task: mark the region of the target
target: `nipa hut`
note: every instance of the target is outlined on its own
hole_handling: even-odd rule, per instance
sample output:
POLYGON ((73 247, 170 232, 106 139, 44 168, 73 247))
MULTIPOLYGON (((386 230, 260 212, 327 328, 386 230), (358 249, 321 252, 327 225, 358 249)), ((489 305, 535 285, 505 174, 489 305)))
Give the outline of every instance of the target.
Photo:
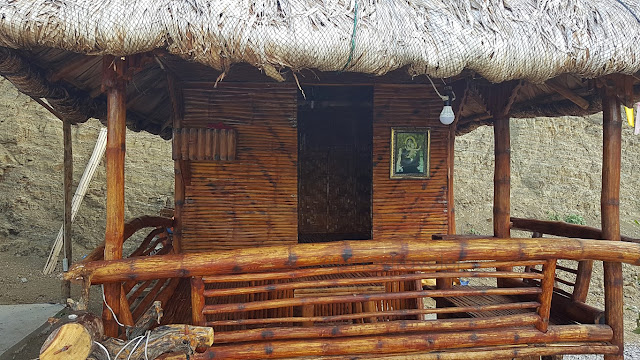
MULTIPOLYGON (((623 359, 623 309, 621 263, 640 264, 640 246, 620 235, 619 200, 621 137, 621 104, 630 107, 638 98, 640 62, 640 4, 636 1, 556 0, 539 1, 373 0, 128 0, 93 1, 0 0, 0 74, 63 120, 66 127, 95 116, 107 124, 107 225, 104 245, 66 273, 65 279, 104 286, 104 332, 109 337, 130 336, 160 300, 166 323, 184 323, 214 329, 213 343, 185 342, 181 347, 196 359, 320 358, 325 359, 426 359, 543 357, 579 353, 605 354, 605 359, 623 359), (603 111, 602 230, 510 216, 510 118, 588 114, 603 111), (454 138, 481 125, 495 127, 494 233, 483 236, 456 236, 453 204, 454 138), (175 170, 175 211, 172 220, 146 216, 124 224, 125 127, 172 139, 175 170), (594 260, 605 262, 605 310, 585 305, 594 260), (153 228, 135 252, 123 259, 123 243, 135 230, 153 228), (532 238, 509 238, 512 227, 533 232, 532 238), (472 279, 468 285, 459 285, 458 278, 472 279), (543 233, 562 239, 544 239, 543 233)), ((70 348, 55 341, 43 347, 43 359, 54 354, 70 357, 70 348)), ((150 350, 151 335, 141 336, 124 354, 150 350)), ((94 347, 94 357, 110 349, 94 347)))

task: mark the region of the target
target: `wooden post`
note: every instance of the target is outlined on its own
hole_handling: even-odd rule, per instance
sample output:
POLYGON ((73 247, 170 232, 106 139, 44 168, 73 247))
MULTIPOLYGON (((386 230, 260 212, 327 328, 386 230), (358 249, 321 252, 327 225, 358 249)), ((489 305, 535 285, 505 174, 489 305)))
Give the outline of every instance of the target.
MULTIPOLYGON (((602 94, 603 114, 603 158, 601 204, 601 222, 603 239, 610 240, 620 240, 619 198, 621 160, 621 130, 622 122, 620 108, 620 101, 617 96, 616 89, 605 84, 602 94)), ((620 347, 617 355, 605 355, 605 360, 622 360, 624 356, 623 299, 622 288, 623 284, 622 273, 622 266, 620 262, 604 262, 605 320, 613 328, 614 334, 611 344, 620 347)))
POLYGON ((203 311, 205 304, 205 299, 204 295, 205 285, 203 281, 202 277, 191 277, 191 293, 192 315, 192 321, 193 325, 200 326, 206 326, 206 318, 203 313, 203 311))
MULTIPOLYGON (((72 144, 71 133, 71 124, 67 121, 63 121, 63 135, 64 157, 64 177, 63 181, 64 195, 64 219, 63 226, 64 230, 63 241, 64 249, 63 268, 63 272, 67 272, 72 262, 72 243, 71 234, 72 212, 72 194, 73 172, 72 144)), ((64 300, 71 297, 71 285, 69 281, 63 281, 62 288, 62 296, 64 300)))
MULTIPOLYGON (((122 77, 125 72, 125 62, 121 57, 104 56, 103 61, 103 86, 107 96, 107 135, 106 158, 107 195, 106 208, 106 225, 104 259, 108 260, 121 259, 124 230, 124 166, 126 126, 126 84, 122 77)), ((121 284, 104 284, 105 299, 117 317, 120 309, 121 284)), ((105 306, 103 313, 105 335, 112 337, 118 337, 118 326, 109 309, 105 306)))
POLYGON ((494 177, 494 195, 493 220, 494 236, 500 238, 510 238, 510 132, 509 119, 506 115, 494 119, 495 166, 494 177))
POLYGON ((189 165, 182 161, 183 145, 187 145, 182 136, 183 100, 182 90, 178 81, 173 74, 168 73, 167 78, 168 89, 172 105, 173 132, 172 141, 172 156, 174 163, 174 218, 173 243, 174 249, 178 254, 181 250, 182 226, 182 215, 185 197, 185 167, 189 165))
POLYGON ((542 293, 539 296, 539 300, 540 306, 538 312, 540 319, 536 326, 537 329, 543 332, 547 332, 549 324, 549 321, 555 276, 556 266, 556 259, 550 259, 544 264, 543 271, 544 277, 541 282, 542 293))

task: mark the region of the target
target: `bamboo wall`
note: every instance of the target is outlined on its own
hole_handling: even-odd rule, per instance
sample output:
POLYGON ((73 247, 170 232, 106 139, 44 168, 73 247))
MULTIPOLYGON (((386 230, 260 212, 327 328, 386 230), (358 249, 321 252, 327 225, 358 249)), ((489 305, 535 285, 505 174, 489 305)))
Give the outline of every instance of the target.
MULTIPOLYGON (((298 231, 297 107, 297 89, 289 84, 256 84, 220 83, 216 89, 210 84, 186 83, 184 87, 185 111, 182 128, 212 128, 222 124, 234 128, 237 134, 237 158, 233 161, 187 161, 188 172, 182 218, 182 252, 193 252, 268 245, 297 243, 298 231)), ((448 169, 447 143, 449 139, 449 129, 439 123, 438 117, 443 105, 430 86, 376 85, 374 89, 373 130, 373 193, 372 197, 373 239, 384 240, 429 239, 433 233, 447 233, 448 217, 447 209, 448 169), (430 179, 389 179, 391 127, 427 127, 431 128, 430 179)))
POLYGON ((449 127, 439 123, 439 115, 443 105, 441 101, 430 86, 376 85, 374 92, 373 161, 373 238, 379 240, 430 239, 433 233, 447 233, 448 219, 447 209, 448 171, 447 143, 449 138, 449 127), (430 172, 430 179, 390 179, 390 149, 391 127, 431 127, 430 172))
POLYGON ((221 83, 215 88, 210 84, 185 83, 184 90, 185 113, 182 126, 186 128, 208 128, 218 126, 220 122, 237 130, 237 155, 235 161, 189 161, 190 183, 185 184, 185 198, 182 219, 182 248, 184 252, 227 249, 242 247, 297 243, 297 130, 295 126, 297 112, 295 87, 270 84, 245 84, 221 83))

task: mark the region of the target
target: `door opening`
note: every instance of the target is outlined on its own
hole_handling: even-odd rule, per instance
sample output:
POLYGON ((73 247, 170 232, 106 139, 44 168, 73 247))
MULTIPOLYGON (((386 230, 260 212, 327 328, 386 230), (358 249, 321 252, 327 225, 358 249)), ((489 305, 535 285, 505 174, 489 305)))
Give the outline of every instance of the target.
POLYGON ((303 87, 307 99, 298 98, 298 239, 300 243, 371 239, 372 233, 372 136, 373 114, 373 89, 369 86, 334 87, 324 86, 303 87))

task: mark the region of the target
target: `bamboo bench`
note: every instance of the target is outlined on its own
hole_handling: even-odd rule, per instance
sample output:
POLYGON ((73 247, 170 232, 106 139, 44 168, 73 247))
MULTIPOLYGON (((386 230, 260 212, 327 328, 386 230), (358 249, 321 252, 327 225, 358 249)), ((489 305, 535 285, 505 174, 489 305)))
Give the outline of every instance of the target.
POLYGON ((303 244, 207 253, 170 255, 102 262, 71 269, 66 278, 82 279, 89 276, 94 284, 132 280, 143 281, 160 277, 190 277, 192 282, 192 313, 194 325, 211 326, 216 330, 214 344, 203 353, 194 354, 193 359, 242 359, 287 358, 367 359, 410 355, 414 359, 501 358, 581 353, 614 354, 619 348, 610 344, 615 331, 607 324, 549 325, 557 258, 617 261, 640 265, 640 245, 619 242, 566 239, 554 244, 538 239, 477 239, 473 240, 410 241, 406 242, 363 241, 322 244, 303 244), (416 286, 422 278, 448 279, 457 277, 518 280, 523 286, 479 289, 460 287, 448 289, 424 289, 416 286), (419 305, 422 298, 457 298, 495 295, 515 299, 503 304, 474 305, 425 308, 419 305), (471 312, 484 313, 506 310, 527 310, 520 314, 491 314, 487 317, 422 320, 423 314, 465 314, 471 312), (376 302, 376 311, 357 308, 353 303, 376 302), (319 293, 318 288, 342 288, 350 290, 319 293), (524 267, 540 266, 541 272, 523 271, 524 267), (332 313, 323 311, 323 306, 344 310, 332 313), (314 306, 313 316, 302 309, 314 306), (314 296, 294 296, 306 291, 314 296), (539 282, 526 284, 523 279, 539 282), (376 322, 362 321, 374 317, 376 322))

